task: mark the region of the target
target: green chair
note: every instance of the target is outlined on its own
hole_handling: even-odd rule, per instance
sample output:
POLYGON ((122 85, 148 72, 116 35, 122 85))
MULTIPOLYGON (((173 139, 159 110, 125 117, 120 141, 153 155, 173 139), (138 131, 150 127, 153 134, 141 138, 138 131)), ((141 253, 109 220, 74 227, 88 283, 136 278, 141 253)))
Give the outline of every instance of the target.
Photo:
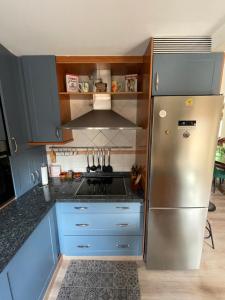
POLYGON ((224 181, 225 177, 225 170, 223 169, 217 168, 219 167, 214 167, 213 182, 213 191, 215 194, 216 186, 216 180, 219 179, 220 183, 221 185, 223 181, 224 181))

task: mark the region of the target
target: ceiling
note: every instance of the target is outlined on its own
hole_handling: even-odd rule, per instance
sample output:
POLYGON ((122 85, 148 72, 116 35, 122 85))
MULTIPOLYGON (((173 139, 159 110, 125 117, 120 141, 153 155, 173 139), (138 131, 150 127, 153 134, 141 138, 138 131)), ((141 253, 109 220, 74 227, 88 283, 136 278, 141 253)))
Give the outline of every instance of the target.
POLYGON ((184 0, 110 0, 25 0, 0 0, 0 43, 17 55, 32 54, 80 55, 136 55, 143 54, 149 37, 154 36, 183 35, 212 35, 225 21, 225 0, 219 0, 184 0))

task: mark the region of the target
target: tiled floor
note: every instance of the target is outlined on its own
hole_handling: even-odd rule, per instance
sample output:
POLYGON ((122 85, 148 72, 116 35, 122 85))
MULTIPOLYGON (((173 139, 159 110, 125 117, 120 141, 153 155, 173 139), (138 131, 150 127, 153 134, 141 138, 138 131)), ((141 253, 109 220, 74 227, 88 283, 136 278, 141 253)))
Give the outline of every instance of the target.
MULTIPOLYGON (((196 271, 150 271, 146 269, 142 261, 138 261, 138 273, 141 290, 141 299, 144 300, 225 300, 225 195, 217 191, 215 195, 212 196, 212 201, 217 205, 217 211, 209 213, 209 217, 213 230, 216 250, 214 250, 209 246, 208 241, 205 241, 203 253, 201 269, 196 271)), ((71 259, 64 259, 46 298, 46 300, 54 300, 57 298, 58 292, 67 269, 70 263, 71 259)))

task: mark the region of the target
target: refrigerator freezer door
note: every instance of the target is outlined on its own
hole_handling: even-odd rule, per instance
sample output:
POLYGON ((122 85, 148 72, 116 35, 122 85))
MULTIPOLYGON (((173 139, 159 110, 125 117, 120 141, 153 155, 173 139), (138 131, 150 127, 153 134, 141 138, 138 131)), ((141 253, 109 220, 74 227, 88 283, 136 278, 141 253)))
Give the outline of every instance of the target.
POLYGON ((202 249, 204 238, 205 222, 207 215, 207 208, 186 208, 182 209, 150 209, 147 243, 147 252, 146 261, 148 269, 165 269, 176 270, 199 269, 200 264, 202 249))
POLYGON ((168 97, 154 97, 154 106, 151 155, 150 186, 149 201, 150 199, 150 207, 175 207, 206 207, 208 206, 212 177, 217 136, 223 103, 223 96, 170 96, 168 97))

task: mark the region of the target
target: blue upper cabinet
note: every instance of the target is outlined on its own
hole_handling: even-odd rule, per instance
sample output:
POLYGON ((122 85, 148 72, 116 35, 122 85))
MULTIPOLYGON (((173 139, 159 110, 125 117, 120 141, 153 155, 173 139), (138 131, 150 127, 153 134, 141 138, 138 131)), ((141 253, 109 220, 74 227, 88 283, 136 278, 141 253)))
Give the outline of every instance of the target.
POLYGON ((41 165, 46 162, 46 153, 44 147, 35 147, 22 152, 15 156, 10 157, 11 166, 16 196, 19 197, 32 188, 36 185, 40 183, 41 179, 41 172, 40 174, 41 165))
POLYGON ((5 130, 2 116, 1 109, 0 107, 0 140, 5 140, 6 138, 5 130))
POLYGON ((224 60, 224 53, 210 53, 208 54, 154 54, 153 63, 153 67, 152 94, 155 95, 211 95, 220 93, 220 88, 223 68, 224 60))
POLYGON ((26 97, 29 114, 29 118, 31 142, 35 142, 44 143, 51 142, 55 143, 64 141, 63 131, 60 129, 61 125, 61 119, 60 102, 58 92, 55 57, 53 56, 44 56, 25 56, 21 57, 21 61, 23 73, 24 83, 26 93, 26 97))
POLYGON ((25 105, 21 74, 19 66, 19 62, 17 57, 15 56, 2 46, 0 44, 0 97, 2 104, 4 117, 6 125, 7 134, 12 155, 22 150, 27 148, 28 134, 28 127, 26 109, 25 105))

